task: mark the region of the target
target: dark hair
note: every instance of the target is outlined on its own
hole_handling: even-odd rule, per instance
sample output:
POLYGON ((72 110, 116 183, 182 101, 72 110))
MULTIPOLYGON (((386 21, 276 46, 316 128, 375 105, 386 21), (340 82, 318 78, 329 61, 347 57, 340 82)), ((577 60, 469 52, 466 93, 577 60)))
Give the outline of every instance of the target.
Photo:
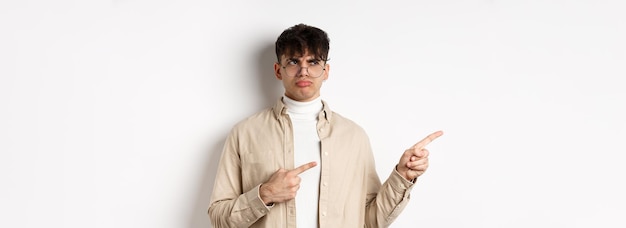
POLYGON ((283 31, 276 41, 275 46, 276 55, 279 62, 282 55, 289 56, 294 56, 301 55, 308 51, 320 60, 327 61, 328 59, 329 45, 329 39, 326 32, 318 28, 303 24, 298 24, 283 31))

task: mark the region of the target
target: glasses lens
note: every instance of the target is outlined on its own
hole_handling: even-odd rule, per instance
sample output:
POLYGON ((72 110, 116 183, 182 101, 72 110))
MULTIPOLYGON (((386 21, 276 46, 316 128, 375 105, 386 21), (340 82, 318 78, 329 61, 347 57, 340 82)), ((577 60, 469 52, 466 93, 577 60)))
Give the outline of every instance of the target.
POLYGON ((324 70, 322 65, 318 64, 319 65, 313 65, 308 67, 308 70, 309 76, 314 77, 320 77, 322 75, 323 71, 324 70))
MULTIPOLYGON (((308 71, 308 76, 316 78, 321 76, 322 75, 324 70, 324 66, 320 64, 315 64, 317 65, 310 65, 304 68, 308 71)), ((295 65, 288 65, 284 67, 288 76, 292 76, 293 77, 299 74, 302 70, 301 66, 295 65)))

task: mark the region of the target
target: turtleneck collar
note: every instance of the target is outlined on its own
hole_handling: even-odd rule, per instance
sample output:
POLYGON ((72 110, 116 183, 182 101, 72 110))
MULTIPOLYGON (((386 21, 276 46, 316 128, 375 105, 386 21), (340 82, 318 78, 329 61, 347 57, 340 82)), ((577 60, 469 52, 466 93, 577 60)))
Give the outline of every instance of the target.
POLYGON ((323 108, 323 104, 320 96, 315 99, 310 101, 304 102, 296 101, 286 96, 283 96, 283 102, 287 108, 287 112, 292 118, 303 119, 317 119, 318 114, 323 108))

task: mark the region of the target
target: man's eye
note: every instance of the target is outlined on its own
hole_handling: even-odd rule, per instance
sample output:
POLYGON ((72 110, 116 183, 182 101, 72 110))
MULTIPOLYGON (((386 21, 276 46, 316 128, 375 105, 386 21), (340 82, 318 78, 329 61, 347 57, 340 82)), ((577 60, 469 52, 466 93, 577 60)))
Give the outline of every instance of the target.
POLYGON ((296 60, 291 60, 286 63, 289 65, 297 65, 298 63, 298 61, 296 60))
POLYGON ((317 60, 313 60, 309 61, 309 64, 312 65, 318 65, 319 63, 319 61, 317 60))

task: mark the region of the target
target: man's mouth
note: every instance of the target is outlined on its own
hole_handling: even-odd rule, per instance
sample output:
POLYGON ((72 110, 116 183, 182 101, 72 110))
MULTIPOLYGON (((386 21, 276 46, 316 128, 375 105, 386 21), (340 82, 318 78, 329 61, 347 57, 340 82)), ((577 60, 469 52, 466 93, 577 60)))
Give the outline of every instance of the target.
POLYGON ((311 85, 313 83, 309 81, 298 81, 297 83, 296 81, 296 85, 299 87, 306 87, 311 85))

